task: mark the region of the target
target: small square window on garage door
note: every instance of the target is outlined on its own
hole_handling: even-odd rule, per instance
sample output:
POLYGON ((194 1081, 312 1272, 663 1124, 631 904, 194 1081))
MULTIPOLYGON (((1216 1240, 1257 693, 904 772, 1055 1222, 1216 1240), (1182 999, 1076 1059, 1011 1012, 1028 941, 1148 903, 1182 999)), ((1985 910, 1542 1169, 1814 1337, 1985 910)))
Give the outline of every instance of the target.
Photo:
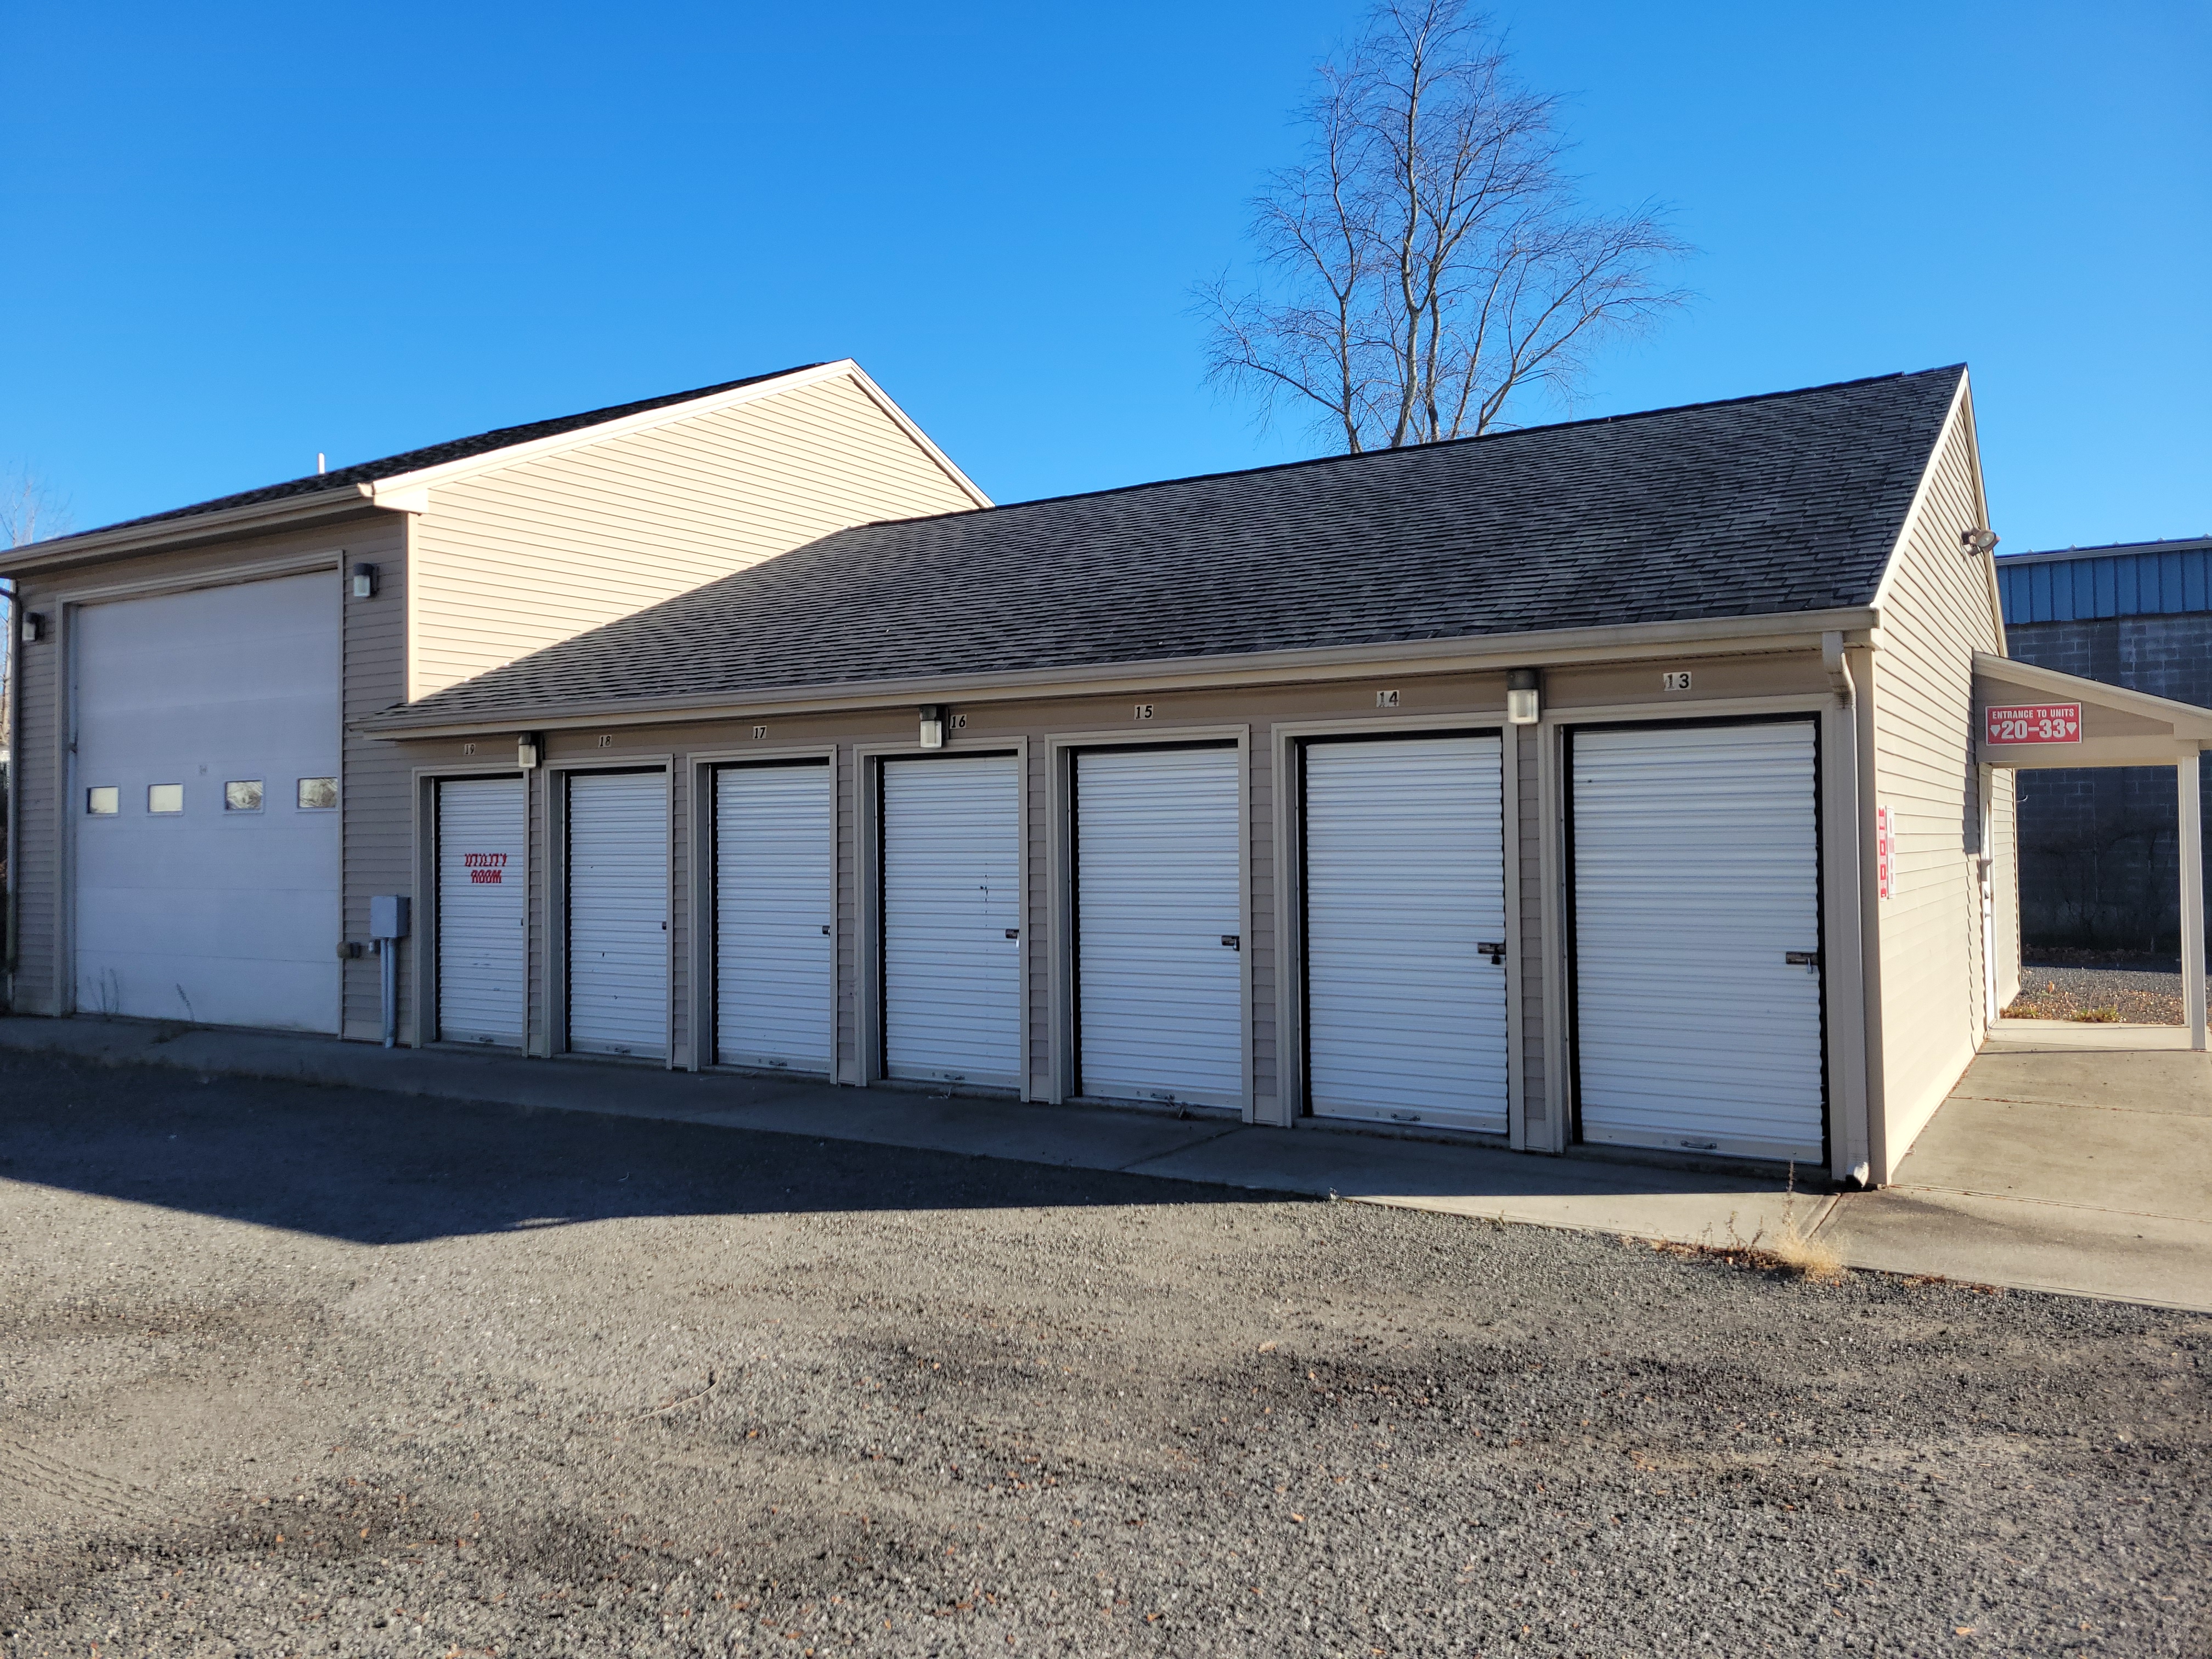
POLYGON ((228 781, 224 786, 224 810, 228 812, 260 812, 264 805, 264 783, 260 781, 228 781))
POLYGON ((300 778, 297 786, 296 805, 300 810, 318 811, 335 809, 338 804, 337 780, 333 777, 300 778))

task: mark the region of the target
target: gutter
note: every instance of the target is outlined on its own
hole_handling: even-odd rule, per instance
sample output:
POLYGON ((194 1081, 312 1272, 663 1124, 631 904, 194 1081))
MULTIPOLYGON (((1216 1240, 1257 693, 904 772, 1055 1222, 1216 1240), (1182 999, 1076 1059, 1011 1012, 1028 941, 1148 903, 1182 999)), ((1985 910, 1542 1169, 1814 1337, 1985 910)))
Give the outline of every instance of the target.
POLYGON ((1713 653, 1717 651, 1820 649, 1826 634, 1841 633, 1860 645, 1880 626, 1880 611, 1871 606, 1778 615, 1625 624, 1484 636, 1181 658, 1086 666, 915 678, 649 699, 603 699, 548 714, 545 705, 515 704, 463 713, 396 711, 352 723, 353 732, 395 738, 467 736, 513 725, 553 730, 660 724, 672 720, 854 711, 918 702, 1002 702, 1047 696, 1210 689, 1224 685, 1368 678, 1395 670, 1427 674, 1713 653))
POLYGON ((32 544, 9 556, 0 556, 0 573, 58 571, 158 551, 178 550, 199 544, 375 509, 417 512, 423 509, 411 496, 380 489, 373 483, 356 483, 222 511, 167 519, 32 544))

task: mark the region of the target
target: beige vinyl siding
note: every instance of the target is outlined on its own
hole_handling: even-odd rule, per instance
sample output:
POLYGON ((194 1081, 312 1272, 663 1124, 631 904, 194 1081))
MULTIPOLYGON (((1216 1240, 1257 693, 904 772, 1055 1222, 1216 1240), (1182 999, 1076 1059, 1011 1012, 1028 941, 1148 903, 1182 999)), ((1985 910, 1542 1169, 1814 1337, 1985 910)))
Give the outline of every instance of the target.
POLYGON ((1962 551, 1959 535, 1982 522, 1982 499, 1966 406, 1962 398, 1935 455, 1919 506, 1886 579, 1881 599, 1883 644, 1875 659, 1873 711, 1876 793, 1863 833, 1873 835, 1872 807, 1889 808, 1893 849, 1892 897, 1879 902, 1884 1122, 1877 1144, 1876 1180, 1886 1181, 1972 1057, 1981 1036, 1979 897, 1969 855, 1980 851, 1979 791, 1972 731, 1972 653, 1999 648, 1986 561, 1962 551))
POLYGON ((1251 1002, 1251 1060, 1255 1118, 1262 1124, 1284 1122, 1283 1036, 1278 1024, 1279 996, 1284 972, 1282 943, 1277 935, 1277 842, 1275 825, 1285 786, 1276 769, 1277 745, 1256 721, 1248 755, 1248 856, 1249 863, 1248 937, 1243 943, 1250 955, 1248 970, 1251 1002))
POLYGON ((1547 957, 1543 925, 1542 821, 1539 769, 1540 746, 1535 726, 1509 728, 1515 744, 1517 784, 1517 855, 1519 860, 1520 954, 1519 1042, 1522 1063, 1522 1097, 1530 1148, 1548 1147, 1551 1144, 1547 1110, 1544 993, 1547 957))
POLYGON ((866 521, 966 510, 975 500, 850 376, 841 376, 434 487, 416 536, 410 697, 419 697, 840 529, 866 521))
MULTIPOLYGON (((414 848, 410 757, 398 746, 356 733, 352 726, 403 701, 405 689, 408 591, 406 544, 410 520, 404 515, 380 514, 368 535, 349 543, 348 560, 379 565, 379 592, 370 600, 347 599, 343 612, 343 684, 341 797, 343 937, 365 942, 368 937, 370 898, 376 894, 412 894, 414 848)), ((343 1036, 360 1040, 381 1041, 380 963, 370 953, 343 963, 343 1036)), ((405 978, 410 953, 402 946, 400 976, 405 978)))
POLYGON ((65 785, 61 744, 58 738, 64 654, 49 590, 27 577, 18 585, 19 610, 47 615, 48 638, 34 645, 15 644, 21 655, 20 692, 10 762, 18 780, 15 890, 18 955, 12 991, 12 1012, 50 1015, 62 1012, 59 951, 61 873, 59 805, 65 785))

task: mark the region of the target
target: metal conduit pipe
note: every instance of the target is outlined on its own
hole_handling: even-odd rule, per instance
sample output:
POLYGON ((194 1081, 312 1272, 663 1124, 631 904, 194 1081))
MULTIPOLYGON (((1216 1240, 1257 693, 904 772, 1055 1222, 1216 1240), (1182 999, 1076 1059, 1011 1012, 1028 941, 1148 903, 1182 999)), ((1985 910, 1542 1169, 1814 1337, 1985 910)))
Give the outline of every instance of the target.
POLYGON ((6 873, 4 893, 4 945, 0 945, 0 996, 8 1012, 14 1012, 19 955, 20 921, 21 746, 18 740, 21 719, 21 610, 20 582, 14 578, 0 578, 5 583, 6 616, 6 685, 8 761, 5 794, 6 821, 4 847, 6 873))

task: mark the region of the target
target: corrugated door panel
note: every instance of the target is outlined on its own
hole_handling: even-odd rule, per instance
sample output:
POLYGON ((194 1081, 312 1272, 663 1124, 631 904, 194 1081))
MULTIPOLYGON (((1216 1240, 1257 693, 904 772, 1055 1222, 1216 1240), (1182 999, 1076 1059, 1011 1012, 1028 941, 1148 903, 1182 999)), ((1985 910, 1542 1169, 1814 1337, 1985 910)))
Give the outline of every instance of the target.
POLYGON ((834 897, 830 769, 825 764, 725 768, 715 781, 716 1060, 722 1064, 773 1067, 827 1074, 830 1069, 834 897))
POLYGON ((1240 1107, 1244 1089, 1238 757, 1234 748, 1086 752, 1076 757, 1076 908, 1081 1092, 1093 1096, 1240 1107))
POLYGON ((669 1012, 669 797, 665 773, 570 775, 567 815, 568 1047, 576 1052, 665 1058, 669 1012))
POLYGON ((1494 736, 1313 743, 1305 750, 1305 944, 1309 1107, 1316 1115, 1506 1132, 1508 1097, 1506 969, 1477 947, 1504 943, 1502 742, 1494 736))
POLYGON ((1014 1087, 1020 1082, 1022 1021, 1020 864, 1020 777, 1014 756, 890 761, 883 764, 882 909, 885 1070, 892 1077, 1014 1087))
POLYGON ((1820 972, 1785 958, 1820 949, 1814 731, 1808 722, 1573 733, 1572 761, 1577 1090, 1583 1140, 1809 1162, 1822 1157, 1824 1115, 1820 972))
POLYGON ((445 1040, 520 1048, 523 1035, 525 952, 525 792, 521 778, 445 781, 438 786, 438 1035, 445 1040))

